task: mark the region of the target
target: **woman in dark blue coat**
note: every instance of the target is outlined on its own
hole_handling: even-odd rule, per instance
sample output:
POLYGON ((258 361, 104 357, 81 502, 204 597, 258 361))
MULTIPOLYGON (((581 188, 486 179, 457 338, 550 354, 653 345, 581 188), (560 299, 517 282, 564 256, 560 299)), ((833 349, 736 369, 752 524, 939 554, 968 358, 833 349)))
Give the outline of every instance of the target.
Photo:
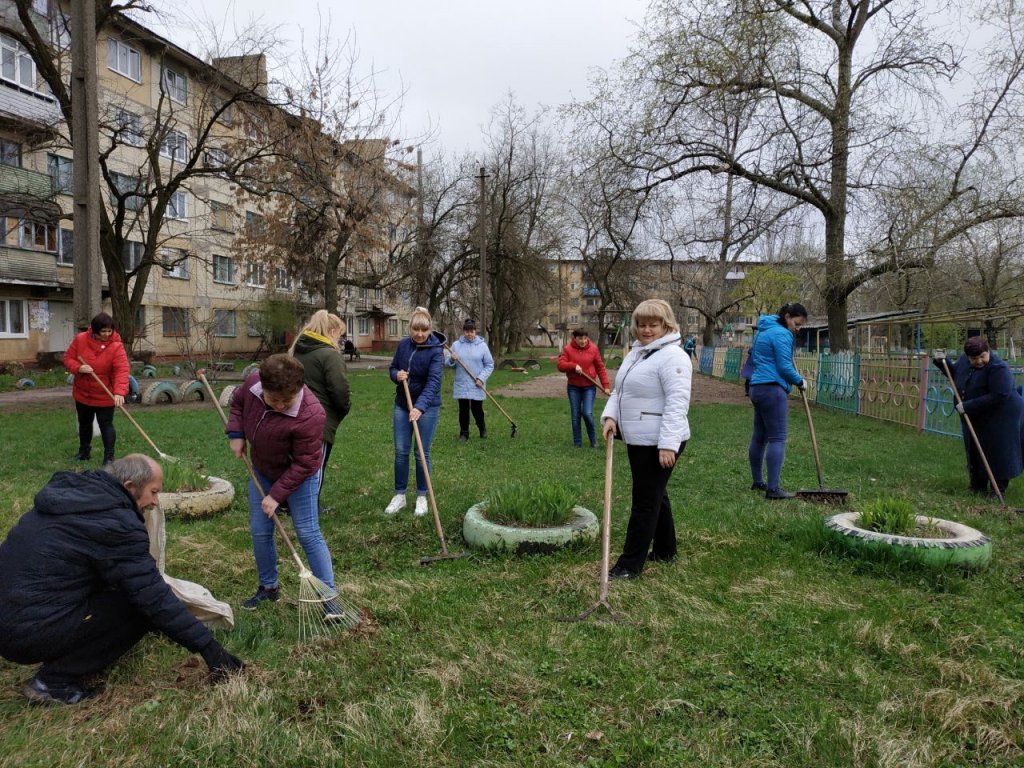
MULTIPOLYGON (((1024 402, 1014 385, 1013 375, 1007 363, 989 349, 988 343, 982 336, 968 338, 963 354, 949 367, 963 403, 957 407, 958 412, 969 417, 1000 492, 1005 493, 1009 481, 1024 472, 1024 402)), ((988 489, 989 479, 968 428, 962 425, 971 490, 981 493, 988 489)), ((934 363, 941 368, 947 363, 943 350, 933 352, 934 363)))

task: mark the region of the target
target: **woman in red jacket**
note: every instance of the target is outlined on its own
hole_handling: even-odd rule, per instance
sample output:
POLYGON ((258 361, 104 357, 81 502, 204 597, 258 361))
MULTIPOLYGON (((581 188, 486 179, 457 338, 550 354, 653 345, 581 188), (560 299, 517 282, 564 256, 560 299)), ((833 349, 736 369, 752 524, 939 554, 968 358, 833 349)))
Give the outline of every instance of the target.
POLYGON ((572 332, 573 339, 562 351, 557 362, 558 370, 567 374, 567 391, 570 407, 574 447, 579 448, 582 444, 580 417, 585 422, 591 447, 597 447, 596 436, 592 412, 596 389, 591 380, 599 380, 605 393, 609 393, 609 383, 607 373, 598 347, 589 340, 587 332, 582 329, 577 329, 572 332))
POLYGON ((129 389, 129 364, 125 350, 111 316, 102 311, 92 319, 89 329, 80 333, 75 337, 65 353, 64 364, 67 370, 74 375, 72 395, 76 405, 79 431, 80 450, 71 460, 88 461, 91 456, 92 427, 94 418, 98 423, 104 450, 103 465, 110 465, 114 459, 116 433, 113 421, 114 408, 122 406, 129 389), (92 375, 96 375, 113 395, 113 401, 92 375))

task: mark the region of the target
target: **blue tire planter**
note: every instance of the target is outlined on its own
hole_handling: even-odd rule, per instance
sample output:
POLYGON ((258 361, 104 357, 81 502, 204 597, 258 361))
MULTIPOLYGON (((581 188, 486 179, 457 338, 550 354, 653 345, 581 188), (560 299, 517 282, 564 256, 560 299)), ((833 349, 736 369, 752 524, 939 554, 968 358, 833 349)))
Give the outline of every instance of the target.
POLYGON ((35 383, 32 379, 28 378, 21 378, 16 381, 15 384, 16 389, 20 390, 31 389, 35 387, 35 383))
POLYGON ((586 545, 597 539, 601 527, 593 512, 579 506, 574 507, 572 518, 564 525, 545 528, 528 528, 502 525, 489 520, 484 515, 486 504, 480 503, 468 509, 463 522, 463 539, 472 547, 489 551, 519 554, 550 553, 567 547, 586 545))
POLYGON ((140 394, 140 399, 143 405, 172 404, 180 403, 180 397, 178 388, 174 383, 163 381, 156 381, 146 385, 142 390, 140 394))
POLYGON ((191 380, 193 381, 184 382, 178 385, 177 389, 180 402, 202 402, 206 400, 207 394, 204 385, 199 380, 191 380))
POLYGON ((984 569, 990 563, 992 555, 992 543, 989 537, 973 528, 956 522, 922 516, 916 517, 919 528, 932 524, 943 534, 944 538, 933 538, 895 535, 876 532, 858 527, 859 512, 847 512, 832 516, 825 521, 825 527, 830 536, 844 545, 853 554, 870 558, 914 563, 925 567, 941 569, 952 566, 972 570, 984 569))

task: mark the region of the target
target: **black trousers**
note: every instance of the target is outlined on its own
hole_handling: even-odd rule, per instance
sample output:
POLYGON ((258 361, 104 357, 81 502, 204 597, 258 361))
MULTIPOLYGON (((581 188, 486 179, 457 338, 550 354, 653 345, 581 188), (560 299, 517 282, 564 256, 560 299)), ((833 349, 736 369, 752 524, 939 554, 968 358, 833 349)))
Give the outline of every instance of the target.
POLYGON ((479 400, 469 399, 459 399, 459 420, 460 434, 469 434, 469 418, 471 409, 476 426, 482 435, 486 430, 485 420, 483 406, 483 402, 479 400))
MULTIPOLYGON (((632 479, 632 505, 623 551, 615 565, 638 574, 642 571, 653 544, 653 553, 659 558, 669 559, 675 557, 677 549, 676 538, 670 500, 666 491, 673 469, 660 467, 658 446, 644 446, 626 445, 632 479)), ((686 443, 680 445, 677 456, 682 454, 686 443)))
POLYGON ((48 685, 61 685, 80 682, 84 678, 98 673, 110 666, 135 646, 150 629, 150 623, 132 607, 123 592, 107 591, 95 594, 89 601, 87 618, 65 635, 42 642, 19 643, 18 647, 5 649, 4 657, 17 663, 27 664, 43 662, 36 676, 48 685))
POLYGON ((116 432, 113 421, 114 411, 115 406, 97 407, 84 404, 76 400, 80 449, 82 453, 90 451, 93 433, 93 423, 94 417, 98 424, 104 449, 104 460, 113 460, 116 441, 116 432))

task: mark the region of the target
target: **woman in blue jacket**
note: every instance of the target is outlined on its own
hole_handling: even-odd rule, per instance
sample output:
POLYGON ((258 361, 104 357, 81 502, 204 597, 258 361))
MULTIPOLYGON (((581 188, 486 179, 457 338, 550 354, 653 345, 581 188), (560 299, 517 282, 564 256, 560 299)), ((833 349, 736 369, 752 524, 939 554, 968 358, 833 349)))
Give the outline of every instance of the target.
POLYGON ((753 482, 751 490, 764 491, 767 499, 788 499, 795 495, 782 489, 780 480, 787 436, 788 402, 787 396, 793 385, 805 391, 807 384, 793 364, 795 336, 806 321, 807 312, 803 304, 793 303, 782 306, 777 315, 761 315, 750 356, 754 366, 750 381, 749 395, 755 410, 753 431, 748 453, 753 482), (767 463, 767 482, 764 476, 764 464, 767 463))
POLYGON ((390 376, 397 386, 393 413, 395 494, 385 509, 385 514, 395 514, 406 506, 406 493, 409 471, 409 455, 413 445, 413 422, 417 423, 427 467, 425 473, 418 452, 415 459, 417 496, 414 514, 420 516, 427 514, 427 485, 426 474, 431 468, 430 447, 439 417, 443 363, 443 347, 447 341, 445 335, 432 330, 432 319, 426 308, 418 307, 412 313, 409 325, 409 335, 401 340, 390 364, 390 376), (406 398, 403 382, 408 383, 413 406, 410 411, 406 398))
POLYGON ((445 364, 455 369, 453 394, 459 405, 459 413, 460 441, 467 441, 469 437, 469 419, 471 410, 481 438, 486 438, 487 434, 483 404, 486 383, 494 368, 494 361, 486 342, 477 333, 475 321, 471 319, 466 319, 463 326, 464 334, 451 345, 449 358, 445 364), (471 375, 465 370, 473 371, 471 375))

